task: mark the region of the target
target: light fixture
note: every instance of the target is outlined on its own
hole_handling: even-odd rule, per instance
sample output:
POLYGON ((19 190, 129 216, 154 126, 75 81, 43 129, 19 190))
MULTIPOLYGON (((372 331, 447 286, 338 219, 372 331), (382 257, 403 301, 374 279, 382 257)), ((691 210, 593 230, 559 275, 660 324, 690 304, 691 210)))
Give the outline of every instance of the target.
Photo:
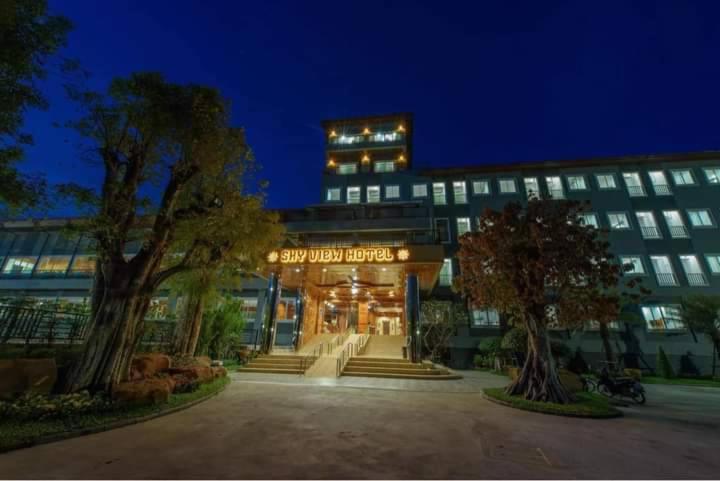
POLYGON ((356 268, 354 266, 351 270, 352 272, 356 272, 356 268))
POLYGON ((329 135, 332 139, 332 137, 336 137, 337 135, 336 131, 335 130, 331 130, 330 134, 329 135))
POLYGON ((370 133, 370 131, 368 127, 365 127, 362 133, 365 135, 369 135, 370 133))
POLYGON ((382 269, 380 269, 384 272, 388 270, 387 269, 386 267, 382 267, 382 269))
POLYGON ((398 158, 398 161, 404 162, 406 159, 404 155, 402 154, 400 154, 398 158))
POLYGON ((334 160, 335 159, 329 159, 327 163, 327 167, 332 168, 333 168, 337 165, 336 164, 334 160))
POLYGON ((399 132, 405 132, 405 128, 404 128, 403 124, 399 124, 397 130, 399 132))
POLYGON ((323 272, 327 272, 327 268, 323 268, 322 271, 323 272))
POLYGON ((301 272, 300 271, 300 268, 296 268, 295 271, 297 273, 301 272))
POLYGON ((369 156, 366 154, 365 153, 362 157, 362 162, 369 162, 370 160, 369 156))

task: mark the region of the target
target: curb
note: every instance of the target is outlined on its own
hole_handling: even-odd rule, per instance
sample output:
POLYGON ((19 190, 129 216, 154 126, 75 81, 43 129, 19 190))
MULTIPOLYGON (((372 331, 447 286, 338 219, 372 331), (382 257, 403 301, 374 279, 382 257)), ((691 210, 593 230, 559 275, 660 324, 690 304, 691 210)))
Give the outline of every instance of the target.
POLYGON ((550 415, 564 417, 594 419, 609 419, 622 417, 623 413, 619 410, 615 413, 605 415, 593 414, 561 413, 537 410, 530 409, 514 405, 506 401, 500 400, 487 395, 483 391, 482 398, 496 404, 497 404, 516 409, 539 414, 550 415))
POLYGON ((182 405, 155 413, 140 417, 117 421, 109 424, 88 428, 77 431, 64 432, 50 435, 34 440, 17 444, 9 447, 0 447, 0 454, 45 444, 48 444, 69 439, 98 433, 132 425, 142 423, 187 409, 205 401, 223 392, 232 381, 226 384, 218 391, 182 405))

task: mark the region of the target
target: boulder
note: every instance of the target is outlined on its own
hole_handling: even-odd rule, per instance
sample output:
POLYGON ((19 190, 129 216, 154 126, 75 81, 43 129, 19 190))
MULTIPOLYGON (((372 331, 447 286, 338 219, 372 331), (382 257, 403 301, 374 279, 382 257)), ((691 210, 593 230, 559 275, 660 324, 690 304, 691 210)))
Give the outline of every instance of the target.
POLYGON ((129 380, 134 381, 153 377, 156 374, 170 368, 171 364, 171 358, 164 354, 151 353, 134 356, 131 365, 129 380))
POLYGON ((168 401, 170 394, 175 389, 175 380, 169 377, 163 378, 155 378, 124 382, 115 386, 112 393, 112 399, 124 404, 160 404, 168 401))
POLYGON ((4 360, 0 361, 0 399, 11 399, 23 393, 28 392, 38 394, 49 395, 57 380, 58 371, 55 359, 49 358, 47 359, 24 359, 4 360))
POLYGON ((173 377, 180 375, 188 378, 188 379, 197 381, 203 383, 212 381, 215 377, 211 367, 196 366, 194 367, 172 368, 165 371, 168 374, 173 377))

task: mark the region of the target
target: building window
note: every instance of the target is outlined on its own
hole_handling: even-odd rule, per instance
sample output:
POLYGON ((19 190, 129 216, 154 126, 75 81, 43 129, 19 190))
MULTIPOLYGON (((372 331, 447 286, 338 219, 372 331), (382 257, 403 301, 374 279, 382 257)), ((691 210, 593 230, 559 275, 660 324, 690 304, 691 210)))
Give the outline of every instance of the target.
POLYGON ((617 212, 615 213, 608 213, 608 218, 611 229, 616 230, 626 230, 631 228, 627 214, 623 212, 617 212))
POLYGON ((668 182, 664 172, 662 171, 649 171, 648 174, 654 191, 656 195, 671 195, 671 190, 668 182))
POLYGON ((690 286, 704 286, 708 284, 707 279, 701 267, 700 263, 695 255, 680 255, 679 258, 687 279, 690 286))
POLYGON ((668 256, 660 255, 662 256, 650 256, 651 262, 656 275, 656 279, 659 286, 674 286, 678 285, 677 279, 668 256))
POLYGON ((442 243, 451 243, 450 231, 450 227, 448 219, 442 218, 436 218, 434 220, 436 236, 438 241, 442 243))
POLYGON ((445 183, 440 182, 438 183, 433 183, 433 200, 434 204, 439 205, 445 205, 447 202, 446 198, 445 183))
POLYGON ((453 186, 454 204, 462 204, 467 203, 467 186, 465 181, 453 181, 453 186))
POLYGON ((452 259, 447 258, 443 260, 443 265, 440 272, 439 277, 439 286, 448 286, 452 285, 453 270, 452 267, 452 259))
POLYGON ((426 184, 414 184, 413 187, 412 191, 413 195, 414 198, 427 197, 428 193, 426 184))
POLYGON ((457 218, 457 224, 458 238, 464 234, 471 231, 471 229, 470 218, 466 217, 462 217, 464 218, 457 218))
POLYGON ((688 217, 690 221, 691 226, 695 228, 702 227, 713 227, 714 225, 712 217, 710 211, 707 209, 688 209, 687 211, 688 217))
POLYGON ((353 163, 339 163, 337 169, 337 173, 340 174, 344 175, 351 174, 356 174, 357 172, 357 164, 353 163))
POLYGON ((716 167, 712 168, 704 168, 703 170, 705 174, 708 184, 715 185, 720 185, 720 167, 716 167))
POLYGON ((505 194, 513 194, 517 192, 517 188, 515 179, 509 178, 504 179, 499 179, 498 184, 499 182, 499 192, 505 194))
POLYGON ((623 267, 623 275, 645 275, 644 265, 640 256, 620 256, 620 260, 623 267))
POLYGON ((74 259, 70 268, 69 275, 74 276, 88 276, 93 274, 95 270, 96 260, 96 256, 92 255, 76 255, 74 259))
POLYGON ((579 215, 580 223, 587 226, 591 226, 599 230, 599 224, 597 216, 595 213, 581 213, 579 215))
POLYGON ((341 192, 341 188, 328 188, 327 190, 326 201, 330 202, 335 201, 340 201, 341 192))
POLYGON ((671 172, 675 185, 679 186, 692 185, 696 184, 693 176, 691 170, 687 169, 681 170, 672 170, 671 172))
POLYGON ((496 309, 486 308, 482 308, 478 309, 472 309, 472 327, 499 327, 500 323, 500 317, 498 312, 496 309))
POLYGON ((626 185, 629 196, 634 197, 641 196, 645 196, 645 192, 642 183, 641 178, 639 173, 635 172, 631 172, 629 173, 623 173, 623 178, 626 185))
POLYGON ((373 166, 374 172, 379 173, 386 173, 395 171, 395 161, 376 161, 373 166))
POLYGON ((664 210, 663 214, 670 233, 671 237, 676 238, 685 238, 689 237, 688 232, 680 213, 678 210, 664 210))
POLYGON ((679 306, 663 305, 655 305, 653 306, 644 306, 641 308, 648 330, 678 330, 685 329, 685 325, 682 321, 681 312, 679 306))
POLYGON ((661 235, 655 218, 653 212, 649 211, 640 211, 636 212, 636 216, 641 232, 642 237, 646 239, 660 239, 661 235))
POLYGON ((616 189, 617 186, 614 174, 608 173, 610 174, 596 174, 596 180, 598 184, 599 189, 604 190, 616 189))
POLYGON ((36 262, 37 262, 37 257, 31 256, 12 256, 8 258, 2 271, 3 275, 20 276, 29 276, 32 272, 36 262))
POLYGON ((69 255, 43 255, 38 262, 35 272, 36 275, 49 276, 63 276, 66 272, 70 264, 71 256, 69 255))
POLYGON ((398 185, 389 185, 385 186, 385 195, 386 199, 399 199, 400 197, 400 186, 398 185))
POLYGON ((533 199, 538 199, 540 195, 539 183, 537 177, 525 177, 523 180, 528 200, 533 199))
POLYGON ((380 202, 381 198, 380 197, 380 186, 374 185, 376 186, 367 186, 366 192, 367 194, 367 202, 370 203, 376 203, 380 202))
POLYGON ((357 204, 361 202, 361 192, 360 187, 356 186, 352 187, 347 187, 346 194, 347 194, 346 198, 348 204, 357 204))
POLYGON ((472 182, 473 190, 474 195, 490 195, 490 182, 487 180, 476 180, 472 182))
POLYGON ((584 175, 568 175, 567 178, 568 185, 568 189, 572 191, 587 190, 587 187, 584 175))
POLYGON ((705 256, 711 275, 720 275, 720 254, 708 254, 705 256))
POLYGON ((564 194, 563 189, 561 178, 558 176, 549 176, 545 178, 549 196, 555 199, 560 199, 564 198, 564 194))

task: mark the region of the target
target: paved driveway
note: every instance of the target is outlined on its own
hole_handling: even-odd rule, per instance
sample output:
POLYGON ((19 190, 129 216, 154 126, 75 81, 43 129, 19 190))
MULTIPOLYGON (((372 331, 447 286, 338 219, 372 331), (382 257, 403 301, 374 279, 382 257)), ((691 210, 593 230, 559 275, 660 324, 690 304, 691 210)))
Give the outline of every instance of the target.
POLYGON ((219 396, 193 408, 139 425, 0 455, 0 476, 10 478, 452 478, 716 478, 720 472, 719 390, 648 386, 649 406, 628 409, 626 418, 607 420, 572 419, 517 411, 485 401, 473 386, 503 383, 502 378, 474 372, 466 380, 453 384, 437 382, 429 388, 403 389, 391 381, 341 381, 328 386, 302 382, 300 377, 260 377, 235 374, 231 385, 219 396))

